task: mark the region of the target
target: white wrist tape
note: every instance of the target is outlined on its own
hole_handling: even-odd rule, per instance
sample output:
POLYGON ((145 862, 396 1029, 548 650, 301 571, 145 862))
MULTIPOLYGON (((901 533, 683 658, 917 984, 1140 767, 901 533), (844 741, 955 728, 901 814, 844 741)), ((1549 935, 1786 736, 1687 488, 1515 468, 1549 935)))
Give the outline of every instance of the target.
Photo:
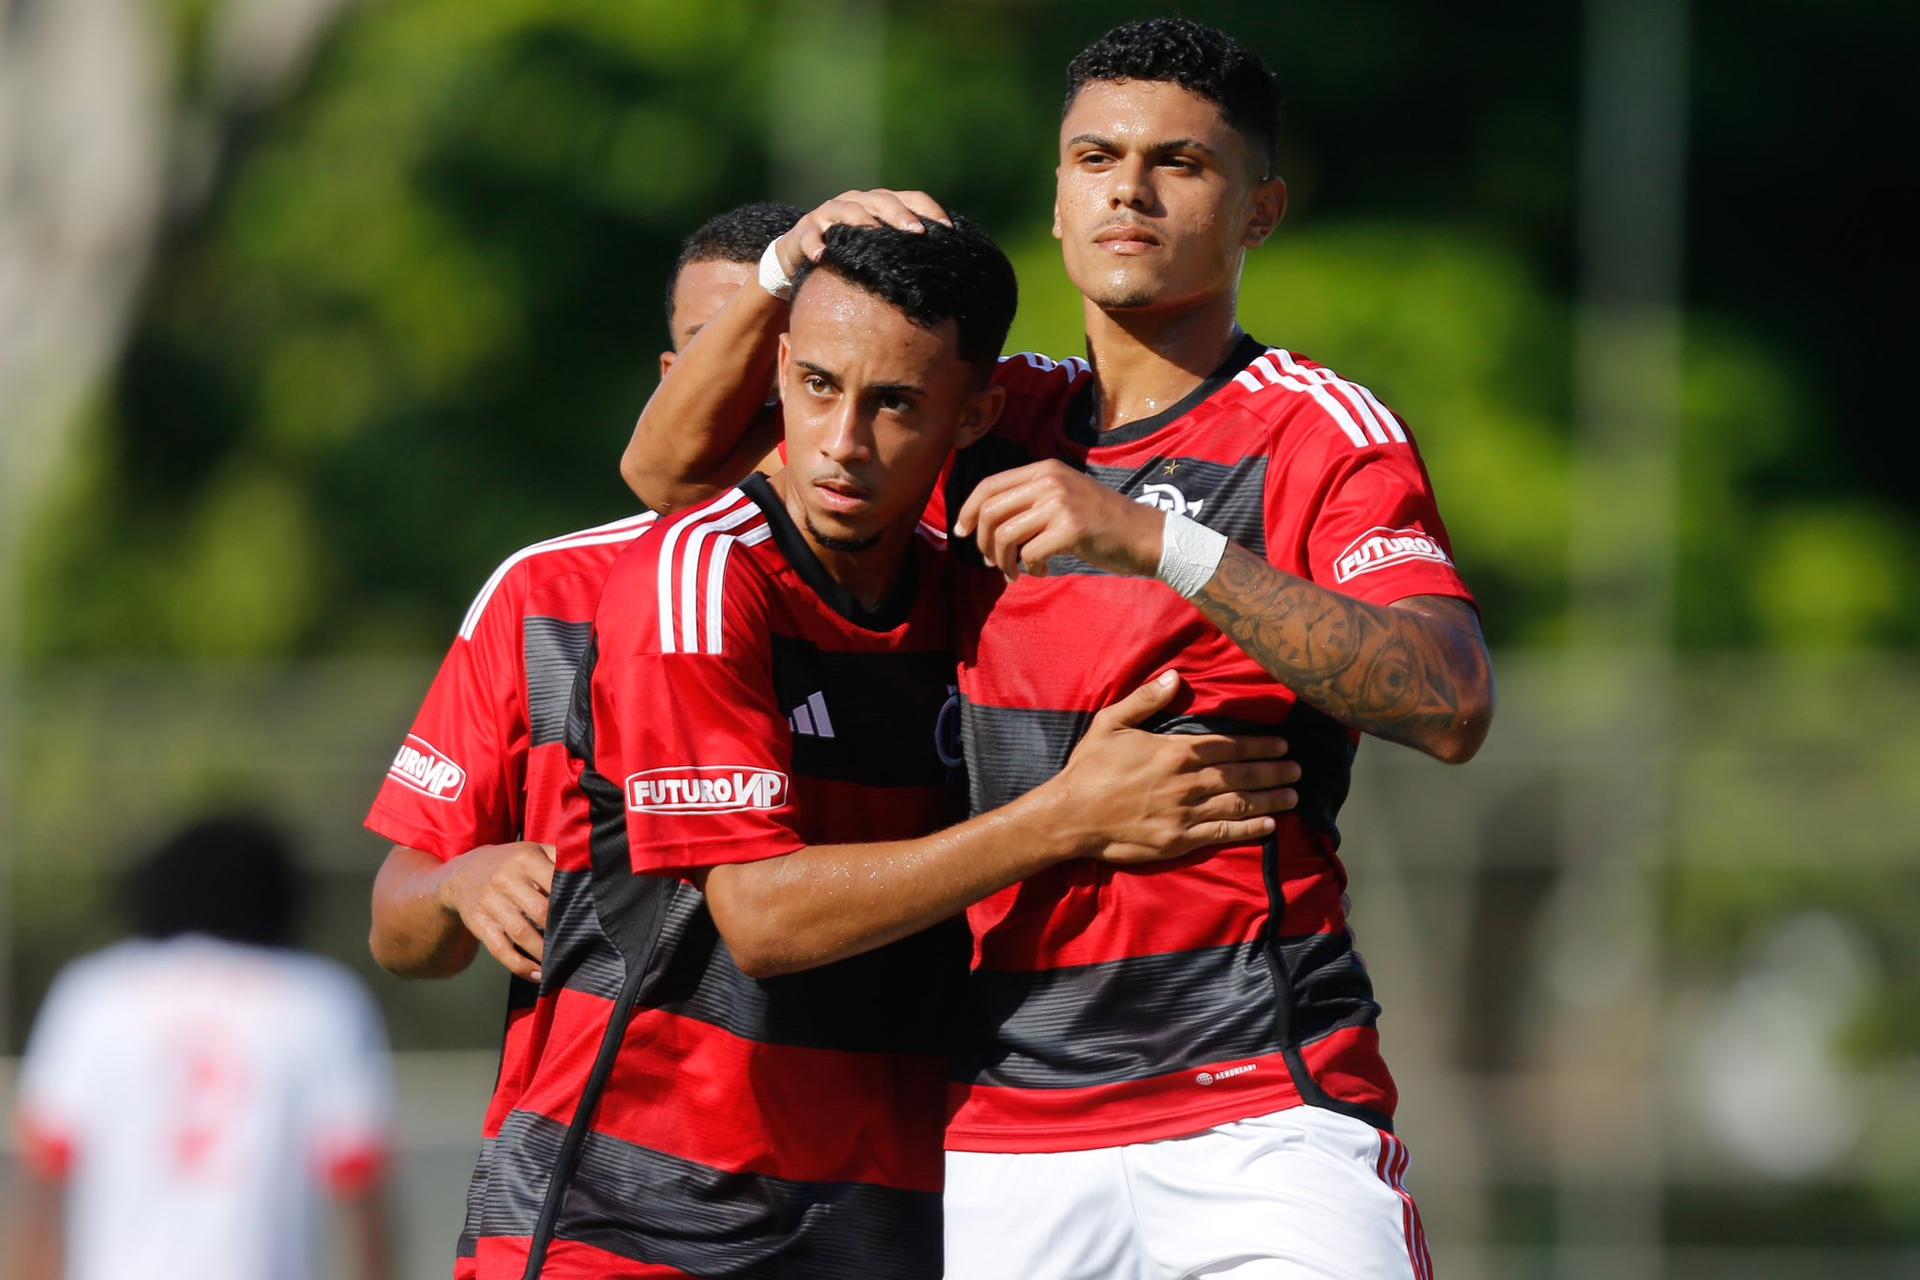
POLYGON ((1194 599, 1213 577, 1226 551, 1228 540, 1224 535, 1184 516, 1168 512, 1165 516, 1162 551, 1155 576, 1187 599, 1194 599))
POLYGON ((785 272, 781 265, 776 251, 778 239, 769 243, 760 260, 758 268, 758 282, 765 291, 781 301, 790 300, 795 283, 785 272))

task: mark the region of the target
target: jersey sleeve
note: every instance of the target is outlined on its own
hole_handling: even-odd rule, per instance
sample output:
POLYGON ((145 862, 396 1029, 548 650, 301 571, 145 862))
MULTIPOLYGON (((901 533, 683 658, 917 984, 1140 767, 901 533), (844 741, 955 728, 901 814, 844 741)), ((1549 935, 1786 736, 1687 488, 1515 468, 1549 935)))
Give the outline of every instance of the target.
POLYGON ((591 685, 595 771, 622 791, 631 861, 639 873, 672 874, 781 856, 802 848, 791 788, 791 726, 777 704, 773 682, 766 583, 749 565, 729 565, 717 615, 705 607, 686 631, 668 614, 675 644, 661 644, 662 622, 656 608, 603 607, 596 629, 597 659, 591 685))
POLYGON ((111 1046, 100 1042, 88 981, 71 969, 57 977, 32 1028, 21 1067, 15 1116, 23 1162, 44 1179, 65 1179, 80 1151, 91 1092, 91 1064, 111 1046))
MULTIPOLYGON (((1411 596, 1434 595, 1473 601, 1472 594, 1453 562, 1451 545, 1423 461, 1409 439, 1350 446, 1345 436, 1328 430, 1316 436, 1322 455, 1308 465, 1284 468, 1289 479, 1269 486, 1269 527, 1305 510, 1305 554, 1312 582, 1371 603, 1385 605, 1411 596), (1311 487, 1302 492, 1296 487, 1299 479, 1309 479, 1311 487)), ((1397 435, 1406 434, 1396 417, 1397 435)))
POLYGON ((387 1039, 377 1008, 359 984, 344 972, 325 971, 320 985, 319 1011, 307 1061, 309 1068, 306 1104, 307 1140, 317 1176, 335 1195, 350 1196, 364 1193, 383 1179, 387 1167, 392 1120, 392 1086, 387 1039))
POLYGON ((522 796, 530 738, 521 677, 522 645, 518 582, 510 577, 484 593, 447 654, 408 733, 402 742, 365 821, 368 828, 389 840, 448 860, 475 847, 515 840, 520 833, 522 796))

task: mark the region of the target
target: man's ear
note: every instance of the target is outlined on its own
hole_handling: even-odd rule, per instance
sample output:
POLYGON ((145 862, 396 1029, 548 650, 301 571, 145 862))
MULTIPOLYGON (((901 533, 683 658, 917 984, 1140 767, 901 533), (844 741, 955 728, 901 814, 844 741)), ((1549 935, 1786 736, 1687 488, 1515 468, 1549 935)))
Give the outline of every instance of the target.
POLYGON ((953 443, 955 449, 967 447, 985 436, 998 421, 1005 406, 1006 392, 1002 386, 991 383, 970 398, 963 409, 953 443))
POLYGON ((1285 180, 1279 177, 1271 177, 1261 181, 1253 191, 1252 210, 1243 244, 1248 248, 1259 247, 1273 233, 1284 217, 1287 205, 1287 190, 1285 180))
POLYGON ((778 338, 776 367, 775 400, 781 399, 787 376, 787 370, 790 358, 790 334, 783 331, 778 338))
POLYGON ((1051 234, 1057 240, 1063 239, 1063 227, 1060 214, 1058 194, 1057 193, 1052 206, 1052 221, 1051 234))
POLYGON ((660 376, 663 381, 670 371, 677 358, 677 352, 670 350, 664 350, 659 355, 660 376))

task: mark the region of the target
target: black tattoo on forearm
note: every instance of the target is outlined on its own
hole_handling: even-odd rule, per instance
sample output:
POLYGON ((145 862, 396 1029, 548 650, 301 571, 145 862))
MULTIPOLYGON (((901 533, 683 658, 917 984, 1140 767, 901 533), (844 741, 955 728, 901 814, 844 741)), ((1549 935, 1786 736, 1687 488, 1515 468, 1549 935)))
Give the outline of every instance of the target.
POLYGON ((1490 671, 1476 616, 1465 603, 1434 598, 1431 612, 1381 607, 1350 598, 1278 570, 1240 546, 1229 546, 1217 572, 1193 603, 1250 656, 1301 699, 1350 727, 1442 755, 1469 736, 1468 755, 1485 729, 1490 671))

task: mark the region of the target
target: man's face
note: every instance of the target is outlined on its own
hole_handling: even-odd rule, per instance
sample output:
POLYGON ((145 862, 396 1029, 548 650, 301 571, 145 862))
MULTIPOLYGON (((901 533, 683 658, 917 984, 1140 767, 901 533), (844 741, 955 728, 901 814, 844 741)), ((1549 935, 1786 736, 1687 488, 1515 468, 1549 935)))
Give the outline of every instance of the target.
POLYGON ((992 425, 1004 393, 982 383, 973 367, 960 358, 951 320, 930 329, 916 325, 897 309, 824 269, 807 277, 794 300, 788 333, 781 338, 779 372, 788 454, 789 500, 815 544, 837 551, 863 550, 896 524, 916 518, 949 451, 974 441, 992 425))
POLYGON ((660 360, 662 377, 670 370, 677 353, 721 310, 739 288, 757 276, 755 265, 720 260, 691 263, 682 268, 674 284, 670 330, 674 350, 661 353, 660 360))
POLYGON ((1245 250, 1262 242, 1284 213, 1285 187, 1279 180, 1263 178, 1265 163, 1210 102, 1174 84, 1153 81, 1091 82, 1082 87, 1062 121, 1054 226, 1069 277, 1092 303, 1108 310, 1177 309, 1236 289, 1245 250))

